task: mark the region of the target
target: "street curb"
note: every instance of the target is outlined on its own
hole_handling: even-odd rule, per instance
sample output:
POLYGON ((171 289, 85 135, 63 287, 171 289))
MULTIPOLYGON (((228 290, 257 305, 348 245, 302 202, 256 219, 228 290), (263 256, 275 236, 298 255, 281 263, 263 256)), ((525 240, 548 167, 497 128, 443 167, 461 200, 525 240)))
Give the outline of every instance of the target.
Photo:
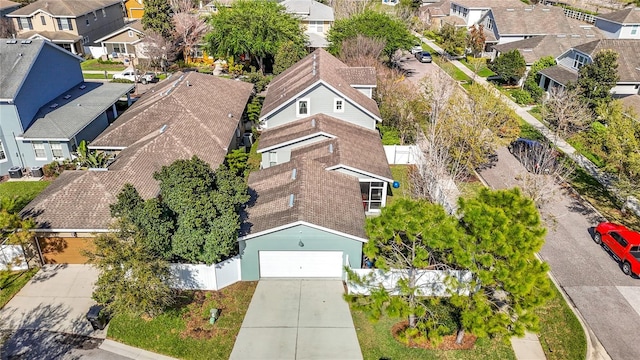
POLYGON ((127 345, 111 340, 107 339, 99 346, 99 349, 122 356, 130 358, 136 360, 177 360, 174 358, 170 357, 127 345))

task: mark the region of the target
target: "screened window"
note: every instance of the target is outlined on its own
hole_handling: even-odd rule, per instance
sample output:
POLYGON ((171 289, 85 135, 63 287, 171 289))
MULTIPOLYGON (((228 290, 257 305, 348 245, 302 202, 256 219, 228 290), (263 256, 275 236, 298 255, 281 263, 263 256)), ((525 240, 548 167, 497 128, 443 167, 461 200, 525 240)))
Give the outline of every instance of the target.
POLYGON ((639 32, 638 31, 639 26, 637 25, 633 25, 631 28, 631 33, 629 34, 634 35, 635 35, 639 32))
POLYGON ((305 116, 309 114, 309 99, 301 99, 297 101, 297 115, 300 116, 305 116))
POLYGON ((62 144, 58 142, 52 142, 51 144, 52 154, 54 158, 62 158, 63 156, 62 144))
POLYGON ((385 182, 362 182, 360 183, 364 212, 379 212, 383 204, 384 195, 385 191, 385 182))
POLYGON ((278 165, 277 164, 277 153, 275 152, 269 152, 269 160, 270 166, 278 165))
POLYGON ((38 160, 47 159, 45 151, 44 143, 40 142, 35 142, 31 145, 33 145, 34 152, 36 160, 38 160))

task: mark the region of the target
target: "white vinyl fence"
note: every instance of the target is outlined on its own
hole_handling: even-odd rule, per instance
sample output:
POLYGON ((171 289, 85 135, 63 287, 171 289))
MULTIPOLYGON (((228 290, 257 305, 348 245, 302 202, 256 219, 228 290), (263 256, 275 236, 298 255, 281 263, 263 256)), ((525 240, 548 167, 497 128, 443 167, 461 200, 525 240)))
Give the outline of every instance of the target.
POLYGON ((0 247, 0 270, 7 270, 9 269, 13 271, 26 270, 28 269, 28 265, 25 259, 24 251, 21 245, 11 245, 3 243, 0 247))
POLYGON ((385 145, 384 150, 389 164, 400 164, 398 165, 416 164, 417 158, 416 156, 419 151, 418 147, 415 145, 385 145))
MULTIPOLYGON (((355 273, 363 280, 362 284, 347 279, 347 289, 349 294, 366 295, 370 295, 370 289, 381 286, 386 289, 393 295, 399 295, 398 280, 408 278, 409 270, 403 269, 393 269, 385 272, 379 269, 350 269, 355 273)), ((416 270, 416 284, 423 296, 435 296, 442 297, 451 295, 448 290, 447 277, 455 278, 459 284, 468 284, 472 278, 471 272, 464 270, 416 270)), ((466 286, 462 286, 458 289, 450 289, 453 291, 463 295, 469 295, 469 290, 466 286)))
POLYGON ((175 277, 174 288, 184 290, 218 290, 235 283, 241 279, 240 257, 237 256, 220 263, 212 265, 196 264, 171 264, 172 273, 175 277))

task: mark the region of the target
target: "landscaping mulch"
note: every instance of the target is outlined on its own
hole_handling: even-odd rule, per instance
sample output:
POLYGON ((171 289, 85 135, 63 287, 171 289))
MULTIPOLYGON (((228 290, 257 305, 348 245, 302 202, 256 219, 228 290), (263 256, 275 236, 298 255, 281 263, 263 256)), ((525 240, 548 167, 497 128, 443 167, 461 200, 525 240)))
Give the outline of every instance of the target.
POLYGON ((413 348, 418 348, 430 350, 466 350, 473 349, 477 339, 477 337, 471 334, 464 334, 463 341, 460 345, 456 343, 456 334, 444 336, 441 341, 436 346, 424 336, 416 337, 409 339, 408 343, 402 338, 401 334, 407 329, 409 325, 408 321, 405 320, 394 325, 391 330, 392 335, 397 341, 406 346, 413 348))

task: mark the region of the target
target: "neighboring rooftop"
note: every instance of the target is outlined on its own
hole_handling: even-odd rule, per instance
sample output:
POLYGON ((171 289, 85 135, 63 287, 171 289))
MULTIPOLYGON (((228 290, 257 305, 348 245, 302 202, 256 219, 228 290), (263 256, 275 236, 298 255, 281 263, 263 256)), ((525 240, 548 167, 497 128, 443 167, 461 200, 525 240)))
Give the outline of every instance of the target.
POLYGON ((375 116, 381 118, 376 102, 351 86, 371 82, 369 75, 362 79, 352 78, 348 80, 340 73, 349 67, 323 49, 318 49, 313 52, 274 78, 268 88, 261 113, 262 117, 284 104, 293 100, 296 95, 319 81, 323 81, 375 116))
POLYGON ((549 78, 563 85, 567 85, 569 83, 575 83, 578 78, 578 73, 563 66, 556 65, 551 67, 546 68, 539 71, 540 74, 543 74, 549 78))
POLYGON ((630 116, 634 118, 640 122, 640 95, 636 94, 637 95, 631 95, 620 98, 625 108, 631 110, 631 112, 625 112, 630 116))
POLYGON ((450 0, 451 3, 461 5, 468 9, 487 9, 497 7, 510 7, 512 8, 528 6, 519 0, 450 0))
POLYGON ((619 82, 640 82, 640 41, 635 39, 601 39, 576 46, 573 48, 593 57, 601 50, 612 50, 618 53, 618 66, 619 82))
POLYGON ((0 10, 3 10, 21 6, 21 4, 13 1, 7 0, 0 0, 0 10))
POLYGON ((67 16, 74 17, 81 16, 112 5, 119 4, 123 1, 119 0, 84 0, 80 1, 76 0, 39 0, 16 10, 8 15, 11 17, 30 16, 39 11, 42 11, 54 16, 67 16))
POLYGON ((249 236, 299 222, 304 222, 366 240, 366 234, 364 230, 365 220, 359 182, 355 177, 324 169, 321 164, 306 158, 296 158, 289 162, 251 173, 248 182, 249 188, 255 192, 254 202, 246 208, 247 215, 242 228, 243 236, 249 236), (339 217, 335 212, 339 210, 339 217))
MULTIPOLYGON (((140 19, 136 19, 124 24, 124 26, 117 30, 109 34, 108 34, 101 38, 95 40, 95 44, 109 39, 113 37, 126 31, 131 30, 135 31, 141 34, 144 34, 144 30, 140 19)), ((131 42, 136 42, 140 41, 140 38, 136 37, 135 36, 135 40, 131 42)))
POLYGON ((598 15, 597 18, 620 24, 629 25, 640 25, 640 8, 636 7, 637 8, 629 8, 605 14, 598 15))
POLYGON ((334 21, 334 13, 333 8, 313 0, 285 0, 279 4, 284 5, 288 13, 297 15, 302 19, 309 21, 334 21))
POLYGON ((496 6, 491 9, 495 23, 500 35, 537 35, 560 34, 571 34, 573 30, 564 14, 564 10, 560 7, 539 5, 533 6, 521 6, 525 4, 519 3, 522 5, 515 7, 508 7, 496 6))

